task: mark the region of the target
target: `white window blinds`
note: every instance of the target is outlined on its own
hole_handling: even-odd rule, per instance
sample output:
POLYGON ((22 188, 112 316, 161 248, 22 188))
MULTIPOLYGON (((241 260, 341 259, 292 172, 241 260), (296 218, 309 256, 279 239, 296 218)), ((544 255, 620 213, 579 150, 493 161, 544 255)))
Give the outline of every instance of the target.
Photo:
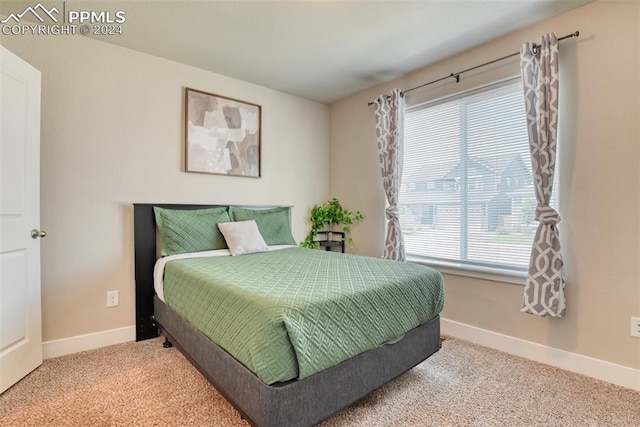
POLYGON ((524 104, 521 83, 519 79, 412 108, 406 110, 403 177, 400 197, 401 221, 407 255, 502 269, 524 270, 528 264, 532 242, 537 224, 534 219, 536 203, 532 178, 524 104))

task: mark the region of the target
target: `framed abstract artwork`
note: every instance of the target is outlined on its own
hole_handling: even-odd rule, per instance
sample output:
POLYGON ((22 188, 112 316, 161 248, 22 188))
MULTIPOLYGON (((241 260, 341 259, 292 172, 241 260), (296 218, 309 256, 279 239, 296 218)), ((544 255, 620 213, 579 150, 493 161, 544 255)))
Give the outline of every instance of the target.
POLYGON ((246 102, 189 88, 185 88, 185 145, 186 149, 185 160, 185 172, 191 172, 259 178, 261 173, 261 106, 246 102))

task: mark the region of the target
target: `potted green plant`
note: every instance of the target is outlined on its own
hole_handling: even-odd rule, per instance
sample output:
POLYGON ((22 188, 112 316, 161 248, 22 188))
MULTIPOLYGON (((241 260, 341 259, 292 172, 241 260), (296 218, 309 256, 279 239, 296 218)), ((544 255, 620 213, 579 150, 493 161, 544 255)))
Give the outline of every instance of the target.
POLYGON ((342 231, 345 235, 345 242, 351 247, 353 247, 353 240, 349 235, 352 225, 362 220, 364 216, 358 211, 351 211, 343 207, 339 201, 335 197, 321 205, 314 205, 310 212, 309 220, 311 224, 311 230, 304 240, 299 245, 309 248, 319 248, 319 242, 315 240, 319 231, 325 230, 330 232, 334 230, 338 225, 342 225, 342 231))

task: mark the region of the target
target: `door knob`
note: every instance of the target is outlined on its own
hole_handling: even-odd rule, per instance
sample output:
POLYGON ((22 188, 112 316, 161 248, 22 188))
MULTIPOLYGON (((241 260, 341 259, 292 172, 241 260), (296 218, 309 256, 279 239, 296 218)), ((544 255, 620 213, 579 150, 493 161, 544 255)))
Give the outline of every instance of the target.
POLYGON ((44 230, 32 229, 31 232, 31 236, 33 239, 42 238, 46 237, 46 233, 44 230))

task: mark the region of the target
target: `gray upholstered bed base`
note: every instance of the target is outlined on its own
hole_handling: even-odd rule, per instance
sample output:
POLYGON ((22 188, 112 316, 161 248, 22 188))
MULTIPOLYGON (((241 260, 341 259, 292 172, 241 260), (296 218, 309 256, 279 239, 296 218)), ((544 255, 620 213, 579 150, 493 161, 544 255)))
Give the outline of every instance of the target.
POLYGON ((364 353, 308 378, 270 386, 262 382, 250 371, 199 331, 194 328, 156 297, 154 301, 155 320, 169 341, 176 345, 201 372, 239 411, 251 424, 264 427, 311 426, 318 423, 351 404, 420 363, 440 349, 439 331, 440 327, 439 317, 409 332, 400 341, 364 353))

